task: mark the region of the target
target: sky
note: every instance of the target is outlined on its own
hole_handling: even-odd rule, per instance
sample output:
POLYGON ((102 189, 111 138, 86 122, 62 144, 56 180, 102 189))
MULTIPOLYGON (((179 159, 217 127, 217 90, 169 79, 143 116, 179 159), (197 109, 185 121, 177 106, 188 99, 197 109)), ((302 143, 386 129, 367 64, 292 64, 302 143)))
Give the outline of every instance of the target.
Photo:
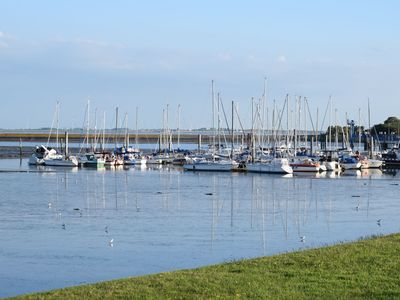
POLYGON ((318 112, 320 121, 331 96, 338 123, 344 124, 347 116, 358 121, 360 111, 363 125, 368 123, 368 97, 371 105, 371 124, 381 123, 389 116, 400 116, 400 1, 332 1, 173 1, 98 1, 86 0, 42 1, 2 0, 0 6, 0 128, 38 128, 51 126, 57 101, 60 103, 59 127, 69 128, 83 126, 87 101, 90 100, 91 121, 96 109, 98 123, 102 123, 103 112, 106 111, 106 128, 112 128, 115 123, 114 110, 118 106, 122 121, 124 115, 128 114, 128 126, 134 129, 136 106, 139 112, 139 128, 159 128, 163 126, 163 111, 168 105, 170 129, 178 126, 178 105, 181 106, 180 127, 188 129, 212 126, 211 80, 213 80, 215 92, 219 92, 226 110, 230 110, 231 100, 237 103, 241 120, 245 127, 251 127, 251 98, 258 100, 263 94, 265 77, 268 113, 272 113, 273 101, 281 108, 288 93, 292 109, 295 96, 307 97, 314 123, 318 112))

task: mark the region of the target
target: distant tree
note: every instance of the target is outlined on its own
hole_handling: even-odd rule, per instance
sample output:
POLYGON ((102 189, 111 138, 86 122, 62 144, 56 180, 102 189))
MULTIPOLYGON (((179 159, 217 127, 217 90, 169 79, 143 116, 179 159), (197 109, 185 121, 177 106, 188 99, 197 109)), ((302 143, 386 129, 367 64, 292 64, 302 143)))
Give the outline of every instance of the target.
POLYGON ((397 135, 400 133, 400 119, 396 117, 392 116, 388 118, 382 123, 374 125, 371 129, 373 134, 374 133, 381 134, 381 133, 386 134, 388 135, 393 133, 397 135))

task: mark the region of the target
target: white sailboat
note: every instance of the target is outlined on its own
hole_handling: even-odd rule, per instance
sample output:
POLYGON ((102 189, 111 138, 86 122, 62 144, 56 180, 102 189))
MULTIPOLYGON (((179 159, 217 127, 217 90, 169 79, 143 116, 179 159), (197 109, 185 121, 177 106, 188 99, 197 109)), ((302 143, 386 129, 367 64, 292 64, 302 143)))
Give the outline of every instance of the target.
MULTIPOLYGON (((90 118, 90 100, 87 101, 86 116, 86 135, 83 142, 84 145, 86 140, 86 152, 84 153, 79 154, 78 159, 78 161, 81 166, 88 167, 100 168, 104 167, 105 163, 105 159, 103 157, 101 153, 95 153, 94 151, 90 151, 89 139, 90 127, 89 116, 90 118)), ((103 123, 104 124, 103 131, 103 140, 102 145, 104 151, 104 146, 105 124, 105 114, 104 112, 103 123)))
POLYGON ((325 167, 327 171, 339 171, 341 169, 340 164, 338 161, 333 161, 334 160, 330 161, 324 161, 323 164, 325 167))
POLYGON ((340 160, 340 164, 343 170, 357 170, 361 169, 361 162, 355 158, 351 156, 343 156, 340 160))
POLYGON ((78 161, 76 157, 74 156, 65 156, 57 153, 55 149, 47 150, 46 148, 47 152, 47 154, 43 159, 45 167, 46 166, 54 166, 73 167, 77 167, 78 165, 78 161))
POLYGON ((293 157, 295 158, 291 158, 290 165, 294 172, 318 172, 322 171, 322 172, 327 170, 325 166, 322 165, 318 162, 314 161, 311 159, 307 157, 302 157, 304 158, 298 157, 293 157))
MULTIPOLYGON (((189 162, 183 165, 184 170, 197 171, 233 171, 239 167, 239 163, 233 159, 233 149, 234 149, 233 145, 234 137, 233 139, 234 130, 233 125, 234 103, 232 100, 232 116, 231 133, 232 137, 230 158, 224 158, 222 159, 213 152, 212 159, 193 159, 189 162)), ((214 109, 215 104, 214 101, 214 85, 212 80, 212 104, 213 110, 212 108, 213 113, 212 124, 215 130, 214 109)), ((213 136, 213 148, 215 152, 215 133, 213 136)), ((219 115, 218 117, 218 123, 219 121, 219 115)))
POLYGON ((293 170, 290 166, 288 160, 285 158, 273 158, 272 160, 266 161, 262 161, 246 164, 246 169, 248 172, 265 173, 286 174, 292 174, 293 170))
POLYGON ((36 146, 35 150, 30 157, 28 161, 28 164, 31 165, 44 165, 44 157, 47 155, 46 148, 41 146, 36 146))
MULTIPOLYGON (((48 141, 46 146, 42 145, 36 147, 35 151, 29 159, 28 164, 33 165, 57 166, 70 167, 78 167, 78 161, 76 157, 68 155, 68 132, 65 133, 65 155, 59 154, 56 149, 51 148, 47 146, 49 144, 54 122, 54 117, 50 132, 48 137, 48 141)), ((55 113, 56 123, 56 143, 58 148, 58 141, 59 115, 60 103, 57 101, 55 113)))
POLYGON ((361 165, 361 169, 369 169, 373 168, 378 169, 376 168, 381 168, 383 164, 383 161, 378 159, 371 159, 367 157, 360 159, 361 165))
POLYGON ((71 156, 59 154, 56 150, 52 148, 48 148, 43 145, 39 145, 41 146, 36 146, 35 152, 31 156, 28 161, 28 165, 36 165, 55 166, 74 167, 78 166, 78 161, 75 156, 71 156))
POLYGON ((197 171, 231 171, 238 168, 239 164, 236 162, 237 161, 224 159, 225 160, 213 160, 215 161, 209 160, 204 159, 196 160, 196 159, 189 163, 185 163, 183 166, 184 170, 197 171))

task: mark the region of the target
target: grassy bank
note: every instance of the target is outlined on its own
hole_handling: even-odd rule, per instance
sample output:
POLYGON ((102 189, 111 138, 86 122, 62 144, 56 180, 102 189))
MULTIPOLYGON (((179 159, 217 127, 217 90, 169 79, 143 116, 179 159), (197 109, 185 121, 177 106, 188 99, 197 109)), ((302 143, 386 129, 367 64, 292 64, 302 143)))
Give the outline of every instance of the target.
POLYGON ((191 270, 186 270, 112 281, 51 291, 19 297, 18 299, 77 299, 154 298, 177 298, 181 299, 198 298, 230 298, 297 299, 306 298, 317 299, 400 299, 400 234, 382 237, 373 238, 347 244, 269 257, 234 262, 191 270))

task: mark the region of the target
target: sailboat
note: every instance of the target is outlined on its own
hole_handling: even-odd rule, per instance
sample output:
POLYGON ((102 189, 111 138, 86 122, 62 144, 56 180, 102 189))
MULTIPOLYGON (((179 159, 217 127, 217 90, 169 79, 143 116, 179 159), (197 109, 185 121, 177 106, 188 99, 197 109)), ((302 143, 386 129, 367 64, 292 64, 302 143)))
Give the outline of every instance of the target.
POLYGON ((58 153, 55 149, 49 147, 48 149, 45 145, 36 146, 35 151, 29 159, 27 164, 34 165, 56 166, 73 167, 78 167, 78 159, 74 156, 69 156, 67 157, 63 155, 58 153))
MULTIPOLYGON (((219 156, 214 153, 211 155, 212 159, 200 158, 195 158, 188 162, 183 165, 184 170, 197 171, 232 171, 239 168, 239 163, 233 159, 234 144, 233 146, 234 140, 233 116, 234 114, 234 103, 232 100, 232 113, 231 136, 231 152, 229 158, 223 158, 219 156)), ((214 121, 215 123, 214 108, 215 103, 214 98, 214 84, 212 80, 212 104, 213 110, 212 108, 213 113, 212 124, 215 130, 214 121)), ((215 133, 213 136, 213 148, 215 152, 215 133)), ((219 125, 219 114, 218 116, 218 123, 219 125)), ((218 124, 218 129, 220 128, 218 124)), ((219 136, 219 130, 218 131, 219 136)))
POLYGON ((224 160, 217 160, 211 161, 213 160, 199 159, 194 159, 189 163, 185 163, 183 166, 184 170, 197 171, 231 171, 238 168, 239 164, 236 161, 223 159, 224 160))
MULTIPOLYGON (((90 100, 87 101, 86 116, 86 135, 84 139, 83 144, 84 144, 86 140, 86 151, 85 153, 81 153, 78 157, 78 161, 81 166, 88 167, 102 168, 105 164, 105 159, 104 159, 102 154, 100 153, 95 153, 94 151, 90 151, 91 149, 89 142, 90 124, 89 120, 90 114, 90 100)), ((105 114, 103 121, 105 125, 105 114)), ((103 143, 102 144, 104 148, 104 137, 103 139, 103 143)), ((105 133, 103 128, 103 137, 105 133)))
POLYGON ((246 164, 246 170, 249 172, 279 174, 292 174, 293 170, 289 163, 288 159, 284 158, 273 158, 270 160, 264 160, 257 162, 246 164))
MULTIPOLYGON (((66 131, 65 136, 65 155, 59 154, 56 149, 44 145, 36 146, 34 153, 31 156, 28 161, 28 164, 33 165, 57 166, 70 167, 74 167, 78 166, 78 161, 76 157, 68 155, 68 134, 66 131)), ((60 103, 57 101, 55 114, 56 120, 56 142, 58 146, 58 139, 59 117, 59 111, 60 103)), ((52 132, 54 122, 53 118, 53 123, 50 131, 47 144, 49 143, 52 132)))
POLYGON ((340 159, 340 166, 341 166, 343 170, 360 170, 362 165, 360 161, 355 157, 349 154, 346 153, 342 155, 340 159))
POLYGON ((35 150, 29 158, 28 163, 30 165, 44 165, 44 158, 47 154, 47 148, 41 145, 40 146, 36 146, 35 150))

